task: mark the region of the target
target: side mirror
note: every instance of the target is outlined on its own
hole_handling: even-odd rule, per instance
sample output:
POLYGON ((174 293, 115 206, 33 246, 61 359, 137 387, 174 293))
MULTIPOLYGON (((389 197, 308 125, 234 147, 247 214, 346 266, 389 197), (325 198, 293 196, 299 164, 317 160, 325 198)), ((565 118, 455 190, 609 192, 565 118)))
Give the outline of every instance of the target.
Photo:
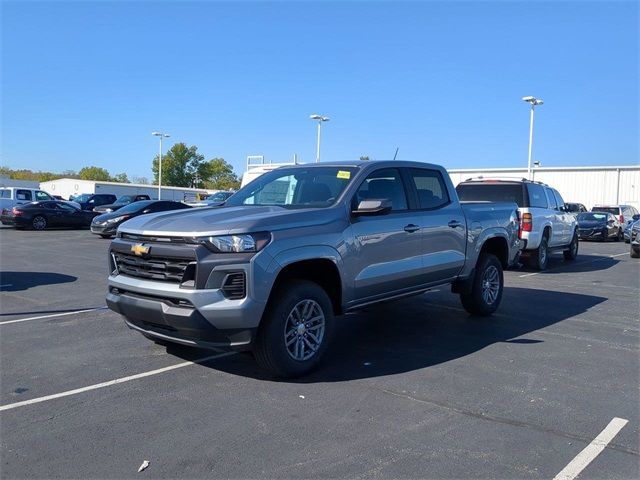
POLYGON ((364 200, 360 202, 357 209, 351 213, 357 216, 365 216, 382 215, 386 214, 390 212, 392 207, 392 202, 388 199, 370 199, 364 200))

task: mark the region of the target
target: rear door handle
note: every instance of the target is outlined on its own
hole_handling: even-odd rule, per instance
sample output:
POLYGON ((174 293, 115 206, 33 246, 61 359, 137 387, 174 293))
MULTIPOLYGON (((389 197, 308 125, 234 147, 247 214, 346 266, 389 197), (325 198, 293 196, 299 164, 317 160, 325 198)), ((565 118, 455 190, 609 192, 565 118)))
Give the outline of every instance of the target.
POLYGON ((462 223, 458 221, 453 220, 448 223, 448 225, 449 227, 454 228, 462 226, 462 223))
POLYGON ((410 224, 404 227, 404 231, 411 233, 418 231, 421 228, 417 225, 413 224, 410 224))

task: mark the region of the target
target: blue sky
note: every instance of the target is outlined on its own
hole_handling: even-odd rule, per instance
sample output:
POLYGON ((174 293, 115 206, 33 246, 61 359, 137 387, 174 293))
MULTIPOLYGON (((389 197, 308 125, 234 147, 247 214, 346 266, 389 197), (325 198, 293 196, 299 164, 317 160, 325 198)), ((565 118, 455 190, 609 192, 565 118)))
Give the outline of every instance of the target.
POLYGON ((526 166, 529 112, 521 97, 534 94, 546 102, 536 110, 534 158, 546 166, 634 164, 639 162, 638 2, 430 2, 2 2, 2 164, 10 167, 61 171, 95 164, 114 172, 151 177, 150 166, 158 146, 153 130, 170 132, 172 141, 196 145, 206 158, 223 157, 242 174, 247 155, 263 155, 275 162, 290 160, 295 152, 303 162, 315 160, 316 125, 308 116, 314 112, 332 117, 323 127, 322 159, 391 158, 399 146, 399 158, 435 162, 450 168, 526 166))

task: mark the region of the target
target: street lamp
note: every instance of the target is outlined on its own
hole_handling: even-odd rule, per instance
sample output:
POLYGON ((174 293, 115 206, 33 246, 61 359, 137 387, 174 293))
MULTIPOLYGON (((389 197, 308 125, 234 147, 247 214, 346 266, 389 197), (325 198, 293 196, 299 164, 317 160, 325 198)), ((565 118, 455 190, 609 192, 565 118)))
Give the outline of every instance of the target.
POLYGON ((316 114, 311 114, 310 118, 318 121, 317 132, 317 144, 316 163, 320 161, 320 146, 321 130, 321 126, 322 122, 325 122, 330 120, 330 118, 328 117, 316 114))
POLYGON ((531 104, 530 117, 530 125, 529 142, 528 157, 527 178, 531 180, 531 168, 532 150, 533 134, 534 114, 534 110, 535 106, 540 105, 544 103, 542 99, 538 99, 532 96, 526 96, 521 98, 524 101, 531 104))
POLYGON ((152 132, 152 135, 159 137, 159 152, 158 175, 158 200, 161 200, 161 194, 162 172, 162 142, 163 138, 169 138, 170 136, 169 134, 158 132, 152 132))

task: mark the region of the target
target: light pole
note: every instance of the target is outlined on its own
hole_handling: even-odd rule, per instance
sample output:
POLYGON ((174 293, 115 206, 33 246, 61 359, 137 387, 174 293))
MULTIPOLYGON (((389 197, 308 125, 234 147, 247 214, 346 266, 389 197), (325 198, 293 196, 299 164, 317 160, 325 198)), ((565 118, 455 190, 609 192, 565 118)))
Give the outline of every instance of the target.
POLYGON ((161 195, 162 173, 162 144, 163 138, 169 138, 170 136, 169 134, 158 132, 152 132, 152 135, 159 137, 159 152, 158 175, 158 200, 161 200, 161 195))
POLYGON ((316 163, 320 161, 320 148, 321 130, 321 126, 322 122, 325 122, 330 120, 330 118, 328 117, 316 114, 311 114, 310 118, 318 121, 317 130, 317 146, 316 159, 316 163))
POLYGON ((521 99, 524 101, 531 104, 530 117, 529 147, 528 152, 528 157, 527 178, 531 180, 531 168, 532 152, 533 134, 534 116, 534 112, 535 106, 540 105, 544 103, 542 99, 538 99, 532 96, 526 96, 521 99))

